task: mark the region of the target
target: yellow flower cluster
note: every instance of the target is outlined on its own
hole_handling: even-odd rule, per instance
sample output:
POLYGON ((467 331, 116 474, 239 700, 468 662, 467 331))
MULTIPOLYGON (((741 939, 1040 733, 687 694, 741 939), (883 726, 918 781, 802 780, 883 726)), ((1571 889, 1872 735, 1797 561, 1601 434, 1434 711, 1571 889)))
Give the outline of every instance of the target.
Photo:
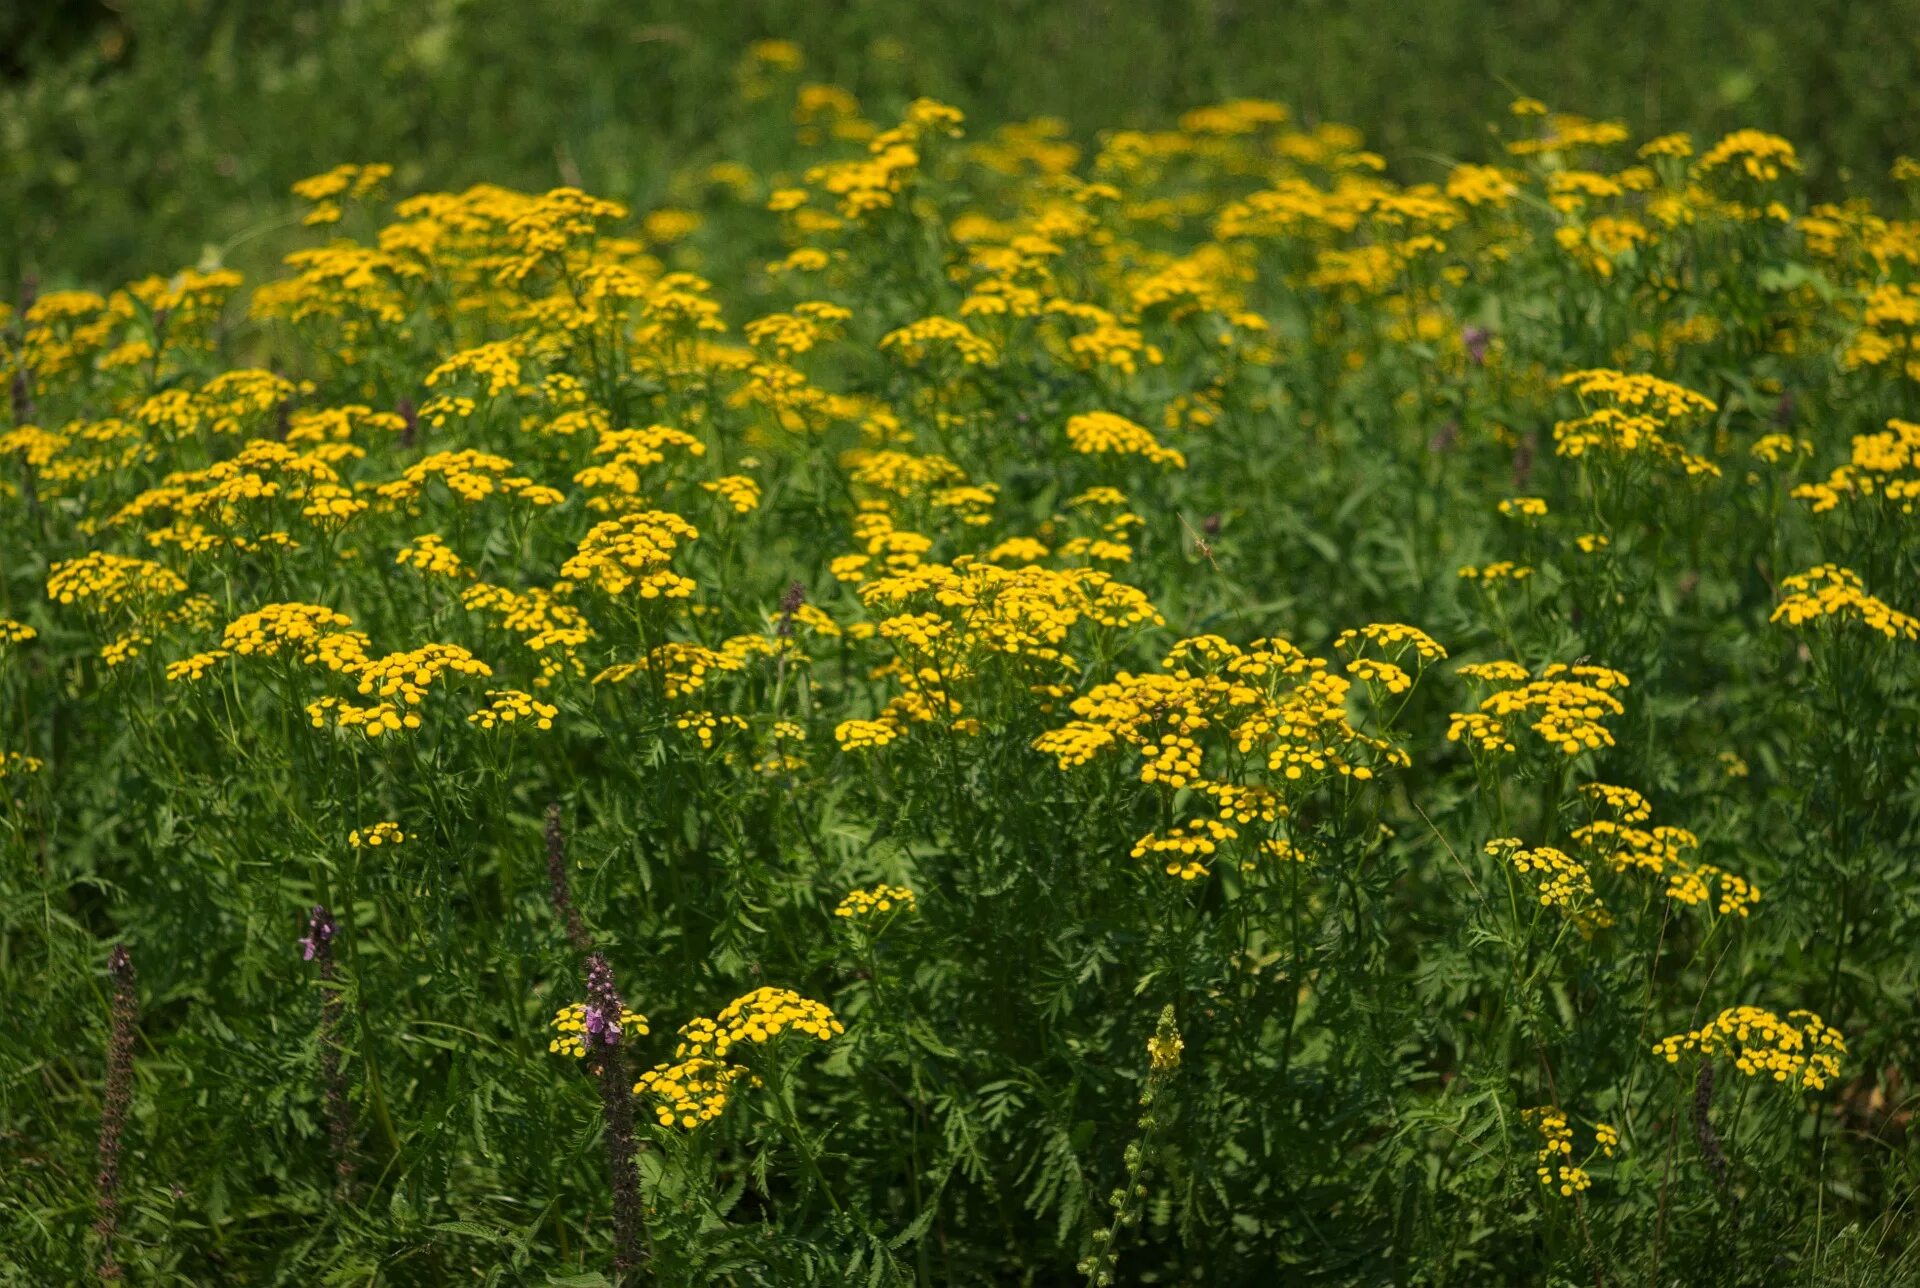
POLYGON ((0 752, 0 779, 5 779, 9 777, 36 774, 43 768, 43 762, 37 758, 18 751, 0 752))
MULTIPOLYGON (((351 627, 352 619, 345 614, 318 604, 288 602, 270 604, 236 618, 223 631, 222 645, 225 650, 241 656, 277 657, 284 647, 304 664, 311 664, 322 657, 319 650, 322 641, 337 634, 336 628, 351 627)), ((335 670, 346 669, 346 660, 355 651, 336 643, 326 656, 330 659, 342 659, 339 665, 328 664, 335 670)), ((359 656, 365 656, 363 642, 358 649, 359 656)))
POLYGON ((396 563, 430 575, 453 578, 472 576, 457 553, 446 544, 444 539, 434 534, 422 534, 402 548, 396 558, 396 563))
POLYGON ((1867 291, 1861 314, 1862 326, 1843 354, 1843 363, 1850 368, 1884 368, 1920 383, 1920 283, 1911 282, 1904 284, 1888 282, 1874 285, 1867 291))
POLYGON ((1141 781, 1213 791, 1226 780, 1203 778, 1203 735, 1219 740, 1221 757, 1255 757, 1279 782, 1306 789, 1330 773, 1365 781, 1373 776, 1375 764, 1407 764, 1405 751, 1387 740, 1362 733, 1349 720, 1345 706, 1351 682, 1329 672, 1325 659, 1307 657, 1285 640, 1258 640, 1244 649, 1216 636, 1201 636, 1177 642, 1162 663, 1173 675, 1120 673, 1114 682, 1099 684, 1069 705, 1078 719, 1037 737, 1034 748, 1055 757, 1063 771, 1085 764, 1108 747, 1132 746, 1142 753, 1141 781))
POLYGON ((153 561, 101 552, 93 552, 52 565, 46 585, 49 598, 64 605, 78 603, 102 613, 123 609, 138 610, 148 608, 158 601, 185 592, 187 583, 171 570, 153 561))
POLYGON ((1138 455, 1155 464, 1181 469, 1186 468, 1186 457, 1178 450, 1162 446, 1149 429, 1116 414, 1105 412, 1093 412, 1073 416, 1067 421, 1066 434, 1075 451, 1085 455, 1138 455))
POLYGON ((1651 1048, 1653 1053, 1672 1063, 1677 1062, 1683 1052, 1697 1051, 1706 1056, 1727 1055, 1744 1075, 1794 1084, 1798 1089, 1821 1090, 1840 1075, 1840 1057, 1847 1053, 1843 1035, 1811 1011, 1794 1010, 1783 1020, 1774 1013, 1751 1005, 1726 1009, 1701 1028, 1662 1039, 1651 1048))
POLYGON ((580 541, 576 553, 563 564, 560 575, 569 581, 588 584, 612 597, 634 590, 643 600, 689 598, 696 587, 693 580, 671 571, 668 563, 682 542, 699 538, 698 529, 675 513, 647 510, 627 514, 596 524, 580 541))
MULTIPOLYGON (((1536 1156, 1536 1176, 1542 1184, 1562 1198, 1570 1198, 1591 1188, 1592 1178, 1585 1165, 1573 1161, 1575 1135, 1568 1115, 1557 1107, 1540 1107, 1523 1110, 1522 1116, 1540 1136, 1541 1144, 1536 1156)), ((1605 1122, 1592 1125, 1594 1144, 1585 1161, 1590 1164, 1595 1154, 1612 1159, 1619 1144, 1618 1130, 1605 1122)))
POLYGON ((398 822, 382 821, 351 831, 348 839, 351 847, 357 849, 365 847, 376 848, 386 845, 400 845, 407 839, 398 822))
POLYGON ((1696 863, 1687 856, 1699 848, 1699 838, 1687 829, 1665 825, 1645 827, 1653 812, 1645 797, 1633 789, 1602 783, 1588 783, 1579 789, 1596 816, 1571 832, 1574 843, 1616 873, 1634 871, 1667 878, 1666 897, 1691 907, 1711 902, 1717 914, 1746 917, 1762 897, 1759 888, 1745 878, 1713 865, 1696 863))
POLYGON ((471 505, 496 494, 520 499, 534 506, 557 505, 564 497, 558 490, 536 483, 530 478, 512 474, 513 463, 504 457, 469 449, 435 452, 406 467, 399 479, 378 485, 374 493, 389 504, 419 500, 431 482, 438 479, 452 495, 471 505))
POLYGON ((420 729, 424 722, 416 711, 403 709, 389 701, 367 706, 358 706, 335 696, 325 696, 306 705, 305 710, 314 729, 325 730, 331 721, 334 728, 341 730, 357 730, 369 739, 377 739, 389 733, 420 729))
POLYGON ((1778 179, 1784 171, 1796 171, 1800 168, 1794 147, 1788 140, 1753 129, 1742 129, 1726 135, 1695 163, 1696 173, 1707 174, 1724 167, 1735 167, 1748 178, 1758 182, 1771 182, 1778 179))
POLYGON ((488 690, 486 696, 492 700, 484 707, 470 714, 467 720, 484 730, 491 730, 500 725, 511 725, 521 722, 532 723, 542 731, 551 730, 559 709, 552 704, 539 701, 523 691, 510 690, 488 690))
POLYGON ((1234 827, 1214 820, 1204 820, 1190 824, 1175 824, 1163 833, 1148 833, 1134 844, 1131 853, 1133 858, 1149 858, 1162 864, 1166 874, 1190 881, 1204 875, 1220 844, 1238 838, 1239 832, 1234 827))
POLYGON ((715 494, 737 514, 748 514, 759 506, 762 493, 759 485, 752 478, 741 475, 730 475, 701 483, 702 488, 715 494))
POLYGON ((950 318, 936 316, 921 319, 886 334, 878 343, 881 350, 895 354, 907 366, 918 367, 938 362, 943 355, 951 355, 962 366, 991 366, 998 362, 998 353, 993 344, 982 338, 961 322, 950 318))
POLYGON ((364 165, 342 164, 324 173, 300 180, 292 185, 291 192, 315 206, 303 219, 304 224, 312 226, 336 223, 342 218, 342 202, 365 200, 375 195, 392 173, 392 166, 382 163, 364 165))
POLYGON ((1853 436, 1849 463, 1835 468, 1826 481, 1795 486, 1790 495, 1809 502, 1813 513, 1825 513, 1848 501, 1879 497, 1902 515, 1912 515, 1920 495, 1920 422, 1892 419, 1884 432, 1853 436))
POLYGON ((165 679, 169 682, 196 682, 201 679, 214 667, 230 655, 228 650, 216 649, 190 655, 168 664, 165 670, 165 679))
POLYGON ((1595 892, 1591 873, 1585 866, 1559 849, 1548 846, 1529 848, 1518 838, 1497 838, 1486 843, 1485 852, 1490 856, 1504 859, 1518 872, 1533 880, 1540 906, 1558 908, 1585 930, 1612 925, 1612 918, 1595 892))
POLYGON ((1710 461, 1689 451, 1667 435, 1675 424, 1717 412, 1717 404, 1703 395, 1650 375, 1628 374, 1609 369, 1590 369, 1567 374, 1560 383, 1573 389, 1590 410, 1578 418, 1557 422, 1553 430, 1557 454, 1574 459, 1593 454, 1627 458, 1642 456, 1677 467, 1688 476, 1719 475, 1719 468, 1710 461))
POLYGON ((367 661, 351 669, 358 680, 358 692, 363 696, 377 696, 384 700, 398 698, 409 707, 423 703, 428 688, 445 674, 484 678, 492 676, 492 669, 460 645, 431 643, 415 649, 390 654, 367 661))
POLYGON ((762 987, 733 1000, 714 1018, 699 1017, 682 1026, 673 1062, 661 1064, 641 1075, 633 1091, 656 1099, 655 1116, 661 1126, 691 1129, 718 1117, 728 1103, 733 1085, 744 1078, 756 1087, 760 1081, 746 1067, 728 1063, 729 1054, 744 1046, 760 1046, 792 1031, 824 1042, 844 1033, 844 1027, 827 1007, 783 988, 762 987))
POLYGON ((1164 1008, 1156 1026, 1156 1032, 1148 1039, 1147 1046, 1150 1073, 1164 1076, 1179 1067, 1185 1047, 1183 1038, 1176 1026, 1172 1006, 1164 1008))
POLYGON ((1458 577, 1463 580, 1477 582, 1490 589, 1502 583, 1518 583, 1534 575, 1534 567, 1517 564, 1511 561, 1495 561, 1482 566, 1464 565, 1457 570, 1458 577))
POLYGON ((1466 677, 1498 686, 1473 712, 1453 712, 1447 736, 1450 741, 1465 741, 1478 752, 1510 753, 1517 750, 1512 731, 1515 724, 1525 724, 1549 746, 1569 756, 1614 745, 1614 737, 1603 722, 1624 713, 1624 706, 1613 692, 1628 686, 1628 678, 1616 671, 1597 666, 1550 664, 1535 676, 1514 662, 1505 661, 1462 666, 1459 671, 1466 677))
POLYGON ((825 1042, 844 1033, 844 1027, 828 1007, 784 988, 761 987, 733 1000, 712 1019, 698 1018, 681 1029, 684 1048, 724 1057, 737 1044, 762 1044, 790 1030, 825 1042))
POLYGON ((1920 641, 1920 620, 1897 610, 1867 592, 1861 578, 1850 570, 1828 563, 1782 579, 1782 587, 1787 593, 1773 611, 1769 621, 1784 622, 1791 627, 1800 627, 1824 618, 1858 622, 1892 640, 1920 641))
POLYGON ((865 889, 857 889, 848 893, 835 908, 834 916, 862 923, 876 921, 898 910, 904 912, 914 910, 917 906, 916 894, 910 888, 881 884, 865 889))
POLYGON ((679 730, 693 733, 703 749, 711 748, 722 729, 745 733, 749 727, 747 721, 739 715, 719 713, 708 711, 679 712, 674 718, 674 725, 679 730))
POLYGON ((726 1064, 708 1057, 695 1055, 678 1061, 662 1064, 640 1075, 633 1089, 636 1094, 650 1096, 658 1102, 654 1111, 657 1122, 664 1127, 678 1127, 690 1130, 721 1115, 729 1101, 733 1084, 745 1078, 752 1087, 761 1085, 760 1079, 743 1066, 726 1064))
POLYGON ((902 732, 900 725, 891 718, 875 719, 852 719, 840 722, 834 730, 835 740, 843 751, 856 752, 884 747, 898 739, 902 732))

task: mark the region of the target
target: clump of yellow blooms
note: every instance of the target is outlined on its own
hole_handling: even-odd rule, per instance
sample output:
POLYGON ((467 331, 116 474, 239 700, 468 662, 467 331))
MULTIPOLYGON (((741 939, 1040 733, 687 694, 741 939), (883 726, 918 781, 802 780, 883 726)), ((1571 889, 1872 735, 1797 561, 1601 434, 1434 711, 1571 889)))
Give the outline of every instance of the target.
POLYGON ((733 1085, 744 1078, 757 1087, 760 1081, 748 1068, 728 1062, 730 1053, 771 1042, 790 1032, 825 1042, 844 1033, 844 1027, 827 1006, 785 989, 764 986, 733 1000, 713 1018, 699 1017, 681 1026, 673 1060, 642 1074, 633 1091, 656 1100, 655 1117, 662 1126, 690 1129, 717 1118, 727 1105, 733 1085))
POLYGON ((1725 167, 1737 168, 1748 178, 1762 183, 1777 180, 1785 171, 1796 171, 1800 168, 1794 147, 1788 140, 1754 129, 1740 129, 1724 137, 1695 163, 1696 172, 1706 174, 1725 167))
POLYGON ((1153 1034, 1147 1041, 1150 1073, 1164 1075, 1170 1073, 1179 1066, 1185 1047, 1185 1043, 1175 1024, 1171 1008, 1165 1008, 1153 1034))
POLYGON ((1175 824, 1163 833, 1150 833, 1140 838, 1132 848, 1132 858, 1150 858, 1162 864, 1166 873, 1184 880, 1192 880, 1206 873, 1207 865, 1222 843, 1235 839, 1239 834, 1235 827, 1213 820, 1204 820, 1193 824, 1175 824))
POLYGON ((1824 564, 1783 579, 1781 585, 1786 592, 1769 619, 1795 628, 1829 618, 1839 622, 1857 622, 1891 640, 1920 641, 1920 620, 1898 610, 1867 592, 1863 581, 1855 572, 1830 564, 1824 564))
POLYGON ((1502 583, 1517 583, 1532 577, 1536 571, 1533 567, 1503 560, 1481 565, 1462 565, 1456 572, 1461 580, 1477 582, 1490 589, 1502 583))
POLYGON ((186 591, 186 582, 171 570, 154 561, 92 551, 76 559, 53 564, 47 580, 47 597, 62 604, 81 604, 99 613, 124 608, 141 608, 186 591))
POLYGON ((1520 838, 1491 839, 1484 848, 1487 855, 1503 859, 1534 882, 1539 904, 1544 907, 1557 908, 1586 930, 1612 924, 1612 918, 1595 892, 1591 872, 1582 864, 1559 849, 1549 846, 1527 848, 1520 838))
POLYGON ((1345 708, 1352 682, 1331 672, 1325 659, 1311 658, 1284 640, 1257 640, 1243 648, 1216 636, 1201 636, 1177 642, 1161 663, 1172 675, 1120 673, 1114 681, 1096 685, 1069 707, 1077 719, 1036 738, 1035 749, 1054 757, 1063 771, 1087 764, 1107 748, 1132 747, 1142 756, 1140 780, 1176 789, 1213 782, 1204 776, 1207 751, 1201 738, 1218 743, 1220 756, 1255 757, 1274 778, 1270 786, 1291 785, 1303 791, 1330 774, 1364 781, 1373 777, 1376 765, 1408 764, 1405 751, 1388 739, 1367 734, 1352 723, 1345 708))
POLYGON ((722 730, 744 732, 750 728, 745 718, 735 714, 719 713, 704 710, 677 713, 674 718, 674 726, 679 730, 692 733, 699 742, 703 749, 711 747, 722 730))
POLYGON ((531 478, 512 474, 513 464, 504 457, 471 449, 433 453, 407 467, 399 478, 376 487, 375 495, 392 505, 417 501, 436 478, 451 494, 463 502, 473 504, 495 495, 517 498, 537 507, 557 504, 564 498, 556 489, 534 482, 531 478))
POLYGON ((1696 1051, 1705 1056, 1728 1056, 1741 1073, 1809 1090, 1820 1090, 1839 1077, 1840 1059, 1847 1052, 1843 1035, 1809 1010, 1791 1010, 1784 1021, 1771 1011, 1751 1006, 1727 1008, 1703 1027, 1662 1039, 1652 1046, 1653 1053, 1675 1064, 1684 1052, 1696 1051))
POLYGON ((1572 830, 1574 843, 1614 872, 1640 872, 1667 879, 1665 896, 1687 906, 1711 905, 1717 914, 1747 917, 1762 897, 1759 888, 1745 878, 1714 865, 1697 863, 1687 857, 1701 846, 1698 837, 1688 829, 1666 825, 1641 827, 1652 819, 1652 807, 1643 795, 1631 788, 1597 782, 1583 785, 1579 790, 1596 814, 1590 821, 1572 830))
POLYGON ((384 700, 398 699, 409 707, 421 705, 429 688, 445 674, 483 678, 491 676, 493 670, 460 645, 432 643, 414 649, 385 655, 350 668, 358 682, 358 692, 363 696, 377 696, 384 700))
POLYGON ((880 884, 869 888, 852 890, 842 899, 833 912, 836 917, 862 923, 875 921, 897 911, 904 912, 912 911, 918 906, 914 890, 905 887, 880 884))
POLYGON ((845 751, 854 752, 885 747, 900 737, 901 730, 897 722, 884 718, 880 719, 853 719, 840 722, 835 728, 834 735, 837 744, 845 751))
POLYGON ((223 631, 222 645, 225 650, 240 656, 276 657, 284 648, 305 663, 317 659, 320 642, 339 628, 351 627, 352 619, 345 614, 319 604, 291 602, 269 604, 235 619, 223 631))
POLYGON ((1389 660, 1359 656, 1345 665, 1345 672, 1366 683, 1378 686, 1394 697, 1408 693, 1428 663, 1447 658, 1446 650, 1418 628, 1398 623, 1377 623, 1342 632, 1334 641, 1335 651, 1359 653, 1369 645, 1388 655, 1389 660), (1410 675, 1398 662, 1411 653, 1415 672, 1410 675))
POLYGON ((298 181, 291 187, 294 194, 313 204, 313 208, 302 221, 309 226, 336 223, 342 218, 342 202, 365 200, 375 195, 392 173, 393 167, 383 162, 363 165, 341 164, 327 172, 298 181))
POLYGON ((928 317, 888 333, 880 341, 881 350, 896 354, 905 365, 917 367, 936 362, 941 355, 951 354, 963 366, 991 366, 999 360, 994 346, 958 320, 942 317, 928 317))
POLYGON ((1520 724, 1537 734, 1549 747, 1571 756, 1614 745, 1614 737, 1603 721, 1624 714, 1624 706, 1614 693, 1630 684, 1625 675, 1605 667, 1552 663, 1535 675, 1514 662, 1470 664, 1460 668, 1461 675, 1496 687, 1474 712, 1453 712, 1447 736, 1450 741, 1465 741, 1478 752, 1511 753, 1517 750, 1512 729, 1520 724))
POLYGON ((226 649, 216 649, 191 655, 168 664, 165 670, 165 679, 169 682, 196 682, 206 676, 213 668, 230 655, 226 649))
POLYGON ((581 539, 576 553, 563 564, 560 574, 569 581, 586 583, 613 597, 633 591, 643 599, 685 599, 695 591, 695 581, 670 570, 669 562, 681 543, 699 538, 698 530, 680 515, 648 509, 598 523, 581 539))
POLYGON ((633 1089, 635 1093, 653 1098, 657 1103, 653 1112, 659 1125, 690 1130, 719 1117, 729 1102, 733 1085, 744 1077, 752 1087, 761 1085, 759 1078, 742 1066, 726 1064, 708 1057, 696 1055, 662 1064, 640 1075, 633 1089))
POLYGON ((518 690, 488 690, 486 696, 492 700, 484 707, 470 714, 467 720, 484 730, 491 730, 501 725, 510 725, 522 722, 529 723, 543 731, 552 729, 558 709, 555 705, 539 701, 529 694, 518 690))
POLYGON ((1820 514, 1836 509, 1843 501, 1855 502, 1877 497, 1904 516, 1911 516, 1920 497, 1920 422, 1890 419, 1885 431, 1852 437, 1849 463, 1835 468, 1826 481, 1795 486, 1790 495, 1809 502, 1813 513, 1820 514))
POLYGON ((1546 500, 1538 497, 1516 497, 1501 500, 1497 507, 1499 513, 1503 516, 1529 520, 1546 516, 1549 508, 1546 500))
POLYGON ((1597 1122, 1592 1128, 1594 1143, 1585 1163, 1575 1163, 1573 1159, 1575 1134, 1568 1115, 1562 1110, 1549 1106, 1523 1110, 1522 1116, 1540 1136, 1541 1144, 1536 1156, 1536 1174, 1541 1184, 1562 1198, 1571 1198, 1591 1188, 1592 1178, 1586 1166, 1596 1154, 1608 1158, 1613 1158, 1619 1142, 1619 1133, 1612 1125, 1597 1122))
POLYGON ((1717 412, 1718 406, 1711 399, 1673 383, 1649 375, 1629 374, 1609 369, 1594 369, 1568 373, 1560 383, 1574 390, 1588 409, 1583 416, 1558 422, 1553 429, 1556 454, 1572 458, 1598 454, 1624 458, 1643 456, 1679 468, 1685 475, 1719 475, 1719 468, 1707 459, 1693 453, 1669 436, 1674 426, 1717 412))
POLYGON ((396 563, 430 575, 453 578, 471 576, 457 553, 446 544, 444 539, 434 534, 421 534, 401 549, 396 558, 396 563))
POLYGON ((1162 446, 1150 430, 1116 414, 1104 412, 1093 412, 1072 416, 1066 424, 1066 434, 1075 451, 1085 455, 1138 455, 1154 464, 1184 469, 1187 463, 1184 454, 1175 449, 1162 446))
POLYGON ((18 751, 0 752, 0 780, 10 777, 37 774, 43 769, 43 763, 40 759, 18 751))
POLYGON ((382 821, 349 832, 349 843, 352 848, 377 848, 385 845, 398 846, 407 839, 398 822, 382 821))

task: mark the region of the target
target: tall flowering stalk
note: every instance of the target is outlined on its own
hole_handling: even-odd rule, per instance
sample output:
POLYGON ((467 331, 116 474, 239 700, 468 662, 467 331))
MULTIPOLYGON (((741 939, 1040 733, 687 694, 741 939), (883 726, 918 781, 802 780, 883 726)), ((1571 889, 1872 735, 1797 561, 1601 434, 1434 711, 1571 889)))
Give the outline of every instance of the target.
POLYGON ((1110 1195, 1109 1202, 1114 1214, 1110 1225, 1093 1233, 1093 1252, 1078 1264, 1090 1288, 1106 1288, 1114 1283, 1118 1259, 1116 1243, 1123 1230, 1138 1223, 1148 1191, 1145 1181, 1152 1158, 1152 1147, 1166 1121, 1166 1111, 1155 1112, 1155 1104, 1179 1067, 1185 1045, 1177 1026, 1173 1005, 1163 1007, 1153 1037, 1148 1040, 1149 1073, 1139 1100, 1138 1136, 1125 1147, 1124 1156, 1127 1171, 1124 1184, 1110 1195))
POLYGON ((576 950, 584 955, 592 952, 592 941, 572 897, 565 859, 564 837, 561 820, 561 808, 557 801, 547 807, 545 831, 547 866, 552 901, 570 942, 576 950))
POLYGON ((1696 1141, 1709 1170, 1714 1186, 1720 1197, 1731 1205, 1737 1204, 1737 1199, 1729 1193, 1729 1162, 1710 1116, 1715 1084, 1713 1061, 1704 1058, 1700 1063, 1690 1107, 1691 1122, 1696 1141))
POLYGON ((331 944, 339 928, 327 906, 315 904, 311 910, 307 936, 300 940, 305 960, 318 963, 322 993, 321 1013, 318 1040, 331 1153, 334 1160, 336 1194, 343 1194, 349 1186, 354 1168, 352 1157, 352 1119, 341 1062, 340 1029, 344 1007, 337 979, 337 968, 331 944))
POLYGON ((132 1096, 132 1061, 138 1015, 133 962, 125 945, 116 945, 107 957, 111 987, 110 1004, 111 1023, 107 1073, 98 1145, 98 1219, 95 1227, 103 1248, 99 1274, 103 1281, 117 1281, 125 1275, 115 1256, 115 1242, 119 1220, 119 1191, 124 1127, 132 1096))
POLYGON ((587 958, 585 1031, 581 1039, 594 1066, 602 1101, 609 1180, 613 1196, 616 1282, 625 1283, 642 1262, 643 1217, 638 1185, 631 1086, 621 1045, 623 1005, 616 988, 613 973, 603 954, 592 951, 587 958))
POLYGON ((593 949, 591 937, 573 900, 566 865, 560 806, 557 802, 548 806, 545 831, 550 891, 556 912, 572 946, 584 955, 586 999, 580 1041, 598 1083, 601 1096, 609 1178, 613 1199, 616 1282, 625 1284, 644 1261, 644 1225, 638 1182, 631 1085, 622 1047, 624 1009, 611 967, 603 953, 593 949))

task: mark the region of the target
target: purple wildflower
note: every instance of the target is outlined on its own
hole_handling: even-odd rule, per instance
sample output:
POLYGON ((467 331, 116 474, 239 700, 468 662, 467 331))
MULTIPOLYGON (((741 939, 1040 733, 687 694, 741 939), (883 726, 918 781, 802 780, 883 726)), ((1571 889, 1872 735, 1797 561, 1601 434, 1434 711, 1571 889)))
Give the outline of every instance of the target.
POLYGON ((1461 341, 1469 358, 1477 366, 1483 366, 1492 336, 1490 330, 1474 325, 1466 325, 1461 332, 1461 341))

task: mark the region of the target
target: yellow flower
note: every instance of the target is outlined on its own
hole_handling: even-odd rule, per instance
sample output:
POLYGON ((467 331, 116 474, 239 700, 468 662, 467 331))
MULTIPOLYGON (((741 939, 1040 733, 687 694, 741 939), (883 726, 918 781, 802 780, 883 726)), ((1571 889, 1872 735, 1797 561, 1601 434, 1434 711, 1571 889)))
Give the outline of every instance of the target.
POLYGON ((1842 1035, 1811 1011, 1791 1010, 1785 1020, 1770 1011, 1751 1005, 1726 1009, 1703 1027, 1662 1039, 1653 1045, 1652 1052, 1675 1064, 1684 1052, 1696 1051, 1705 1056, 1725 1055, 1742 1074, 1810 1090, 1820 1090, 1839 1077, 1840 1059, 1847 1051, 1842 1035))
POLYGON ((1094 412, 1072 416, 1067 422, 1066 434, 1075 451, 1085 455, 1109 454, 1142 456, 1153 463, 1184 470, 1187 458, 1178 450, 1162 446, 1149 430, 1123 417, 1108 412, 1094 412))
POLYGON ((486 696, 493 701, 468 716, 468 721, 484 730, 491 730, 500 725, 509 725, 523 721, 534 724, 540 730, 550 730, 558 713, 557 706, 537 700, 525 692, 511 690, 488 690, 486 696))
POLYGON ((870 888, 851 891, 838 904, 833 915, 837 917, 863 923, 877 921, 896 911, 905 912, 916 910, 917 902, 915 892, 908 888, 880 884, 870 888))
POLYGON ((397 822, 381 821, 352 831, 349 835, 349 843, 352 848, 376 848, 386 845, 397 846, 405 842, 406 836, 397 822))
POLYGON ((1787 592, 1768 619, 1796 628, 1828 618, 1841 622, 1857 622, 1891 640, 1920 641, 1920 620, 1901 612, 1865 591, 1863 580, 1850 570, 1828 563, 1783 579, 1782 588, 1787 592))

